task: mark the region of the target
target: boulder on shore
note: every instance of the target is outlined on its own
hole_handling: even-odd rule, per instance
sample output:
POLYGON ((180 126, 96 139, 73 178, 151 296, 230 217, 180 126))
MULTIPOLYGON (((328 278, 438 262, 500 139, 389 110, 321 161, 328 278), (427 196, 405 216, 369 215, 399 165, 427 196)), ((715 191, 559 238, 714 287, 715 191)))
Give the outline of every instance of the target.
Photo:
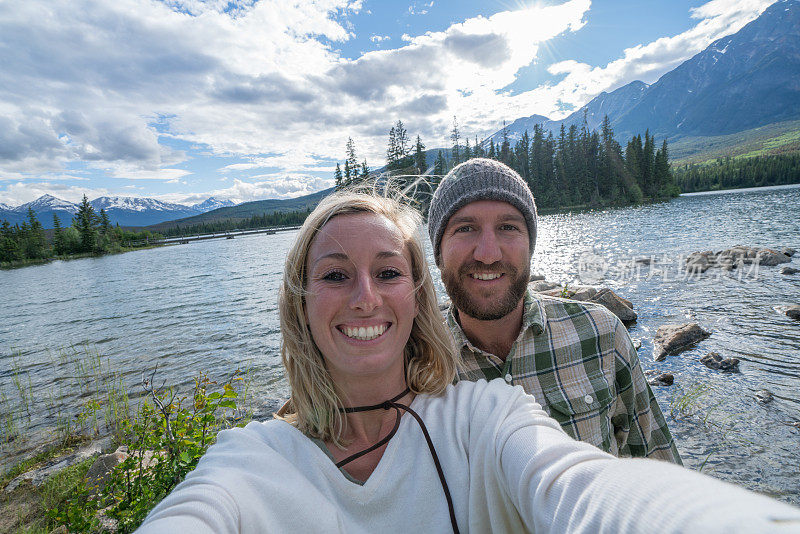
POLYGON ((100 492, 106 485, 114 468, 128 458, 127 447, 120 447, 112 453, 100 455, 95 461, 89 469, 86 475, 86 482, 87 486, 93 494, 100 492))
POLYGON ((10 481, 3 490, 8 494, 12 493, 22 482, 26 481, 37 487, 41 486, 52 476, 64 469, 91 457, 96 456, 102 453, 102 447, 105 442, 101 440, 80 448, 75 452, 52 459, 47 462, 42 466, 22 474, 10 481))
POLYGON ((793 257, 796 253, 795 249, 787 247, 781 248, 781 252, 788 257, 793 257))
POLYGON ((618 317, 624 323, 634 322, 638 319, 638 315, 632 310, 632 304, 628 300, 618 296, 611 290, 607 288, 602 288, 594 296, 589 299, 589 302, 595 302, 603 305, 618 317))
POLYGON ((726 372, 738 372, 739 370, 738 366, 740 361, 735 358, 723 358, 718 352, 709 352, 706 356, 702 357, 700 361, 709 368, 726 372))
POLYGON ((800 272, 800 269, 792 268, 794 267, 785 266, 781 268, 780 273, 780 274, 789 275, 796 274, 800 272))
POLYGON ((756 392, 755 395, 757 401, 763 404, 768 403, 772 401, 774 397, 771 391, 763 389, 756 392))
POLYGON ((785 313, 788 317, 796 320, 800 320, 800 305, 793 305, 788 307, 785 313))
POLYGON ((654 361, 661 361, 665 359, 667 355, 674 354, 689 348, 698 342, 709 337, 711 333, 703 329, 696 323, 687 323, 678 325, 664 325, 659 327, 654 338, 654 361))
POLYGON ((648 380, 648 384, 652 386, 669 386, 673 385, 674 381, 674 375, 670 373, 665 372, 653 377, 648 380))
POLYGON ((705 251, 692 253, 686 259, 686 269, 688 273, 693 274, 703 273, 714 266, 726 270, 731 270, 743 265, 755 263, 760 266, 774 266, 791 261, 788 252, 794 253, 793 249, 784 249, 777 251, 773 249, 738 245, 720 252, 705 251))

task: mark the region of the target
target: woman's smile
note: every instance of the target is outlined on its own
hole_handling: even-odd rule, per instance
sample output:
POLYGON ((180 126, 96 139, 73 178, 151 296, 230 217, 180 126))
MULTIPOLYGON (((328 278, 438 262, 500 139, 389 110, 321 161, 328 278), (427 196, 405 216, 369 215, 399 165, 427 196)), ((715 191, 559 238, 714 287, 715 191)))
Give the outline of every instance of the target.
POLYGON ((417 312, 411 260, 405 241, 395 225, 384 217, 372 213, 337 215, 322 227, 310 246, 307 264, 306 318, 314 340, 325 360, 329 373, 341 379, 379 377, 404 384, 404 351, 417 312))

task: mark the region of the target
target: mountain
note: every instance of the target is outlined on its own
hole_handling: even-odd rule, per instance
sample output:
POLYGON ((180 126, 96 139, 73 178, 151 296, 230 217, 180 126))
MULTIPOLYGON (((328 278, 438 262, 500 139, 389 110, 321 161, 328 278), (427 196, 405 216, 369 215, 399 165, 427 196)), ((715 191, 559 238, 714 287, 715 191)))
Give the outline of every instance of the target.
POLYGON ((53 214, 57 215, 63 224, 69 224, 73 215, 77 212, 78 208, 76 204, 63 200, 48 194, 46 194, 33 201, 16 207, 10 207, 0 208, 0 221, 4 220, 8 221, 11 225, 20 224, 28 220, 28 207, 33 210, 37 218, 45 228, 52 228, 53 224, 53 214))
POLYGON ((755 20, 748 24, 735 34, 716 41, 703 51, 664 75, 648 89, 641 99, 624 114, 616 116, 612 121, 615 131, 624 138, 649 128, 656 136, 663 137, 723 135, 778 122, 800 118, 800 0, 780 0, 769 7, 755 20))
POLYGON ((100 197, 90 202, 95 211, 99 213, 101 209, 104 209, 112 223, 124 226, 144 226, 160 222, 189 216, 197 214, 197 210, 184 205, 164 202, 150 198, 126 197, 100 197))
POLYGON ((205 213, 182 219, 150 225, 148 229, 157 232, 178 226, 185 226, 212 222, 220 220, 240 219, 248 219, 254 215, 261 215, 281 211, 285 212, 294 211, 304 211, 314 208, 320 200, 333 192, 335 188, 330 188, 319 192, 291 199, 271 199, 247 202, 233 206, 224 207, 205 213))
POLYGON ((204 213, 224 207, 234 206, 236 204, 229 200, 219 200, 212 196, 207 199, 201 203, 195 204, 190 207, 201 213, 204 213))
MULTIPOLYGON (((735 34, 721 38, 650 85, 637 80, 608 93, 602 93, 563 120, 551 121, 539 115, 518 119, 508 127, 508 135, 515 142, 526 129, 531 133, 534 124, 541 124, 556 136, 561 126, 582 125, 585 116, 589 129, 597 129, 607 114, 618 140, 624 144, 631 136, 648 131, 659 139, 666 138, 672 143, 686 141, 680 152, 687 156, 699 150, 719 144, 716 140, 705 142, 704 138, 728 136, 725 141, 739 139, 752 144, 751 136, 735 136, 738 132, 753 131, 759 136, 764 126, 782 123, 787 127, 770 128, 779 137, 784 136, 795 120, 800 119, 800 0, 779 0, 735 34)), ((502 137, 501 129, 490 137, 497 143, 502 137)), ((771 140, 759 138, 758 146, 768 146, 771 140)))

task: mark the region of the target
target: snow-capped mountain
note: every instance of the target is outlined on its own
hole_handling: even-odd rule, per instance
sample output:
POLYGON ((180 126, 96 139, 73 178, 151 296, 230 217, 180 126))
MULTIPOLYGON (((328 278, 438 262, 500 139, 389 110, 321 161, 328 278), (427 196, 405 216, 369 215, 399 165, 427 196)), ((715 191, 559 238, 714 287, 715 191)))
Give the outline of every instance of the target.
POLYGON ((207 199, 203 202, 192 205, 191 207, 201 213, 203 213, 224 207, 233 206, 236 204, 229 200, 219 200, 212 196, 207 199))
POLYGON ((0 208, 0 221, 6 220, 12 225, 21 224, 28 219, 28 208, 31 208, 39 221, 46 228, 53 228, 53 215, 57 215, 62 224, 69 224, 73 215, 77 212, 78 206, 75 204, 58 198, 48 194, 46 194, 31 202, 26 203, 16 207, 5 206, 0 208))
POLYGON ((27 214, 28 208, 32 208, 35 213, 46 211, 63 211, 75 214, 78 210, 78 205, 74 203, 60 199, 49 194, 45 194, 35 200, 12 209, 16 212, 24 214, 27 214))
POLYGON ((170 203, 150 198, 128 197, 114 196, 116 197, 100 197, 90 202, 95 211, 99 213, 103 208, 113 225, 117 223, 123 226, 143 226, 186 217, 198 214, 197 210, 185 205, 170 203))
MULTIPOLYGON (((800 0, 779 0, 766 9, 761 15, 734 34, 721 38, 650 85, 635 81, 608 93, 603 93, 563 120, 553 121, 539 115, 517 119, 508 126, 506 132, 513 145, 526 130, 532 136, 534 124, 539 124, 557 136, 562 125, 567 129, 572 125, 581 126, 585 116, 589 129, 598 129, 604 116, 608 116, 617 139, 624 142, 634 134, 643 134, 646 130, 660 138, 674 139, 686 136, 714 136, 734 133, 778 122, 800 119, 800 83, 800 0)), ((491 136, 496 146, 502 139, 503 131, 499 130, 491 136)))

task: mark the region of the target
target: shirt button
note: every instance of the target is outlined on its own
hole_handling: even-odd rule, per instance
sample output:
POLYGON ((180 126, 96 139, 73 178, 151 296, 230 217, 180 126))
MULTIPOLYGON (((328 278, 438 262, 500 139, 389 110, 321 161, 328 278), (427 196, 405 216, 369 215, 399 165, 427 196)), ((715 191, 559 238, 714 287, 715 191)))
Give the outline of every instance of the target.
POLYGON ((511 374, 506 374, 504 378, 506 382, 510 384, 511 383, 513 378, 511 374))
POLYGON ((584 398, 585 403, 588 404, 592 404, 594 401, 593 397, 590 395, 586 395, 584 398))

